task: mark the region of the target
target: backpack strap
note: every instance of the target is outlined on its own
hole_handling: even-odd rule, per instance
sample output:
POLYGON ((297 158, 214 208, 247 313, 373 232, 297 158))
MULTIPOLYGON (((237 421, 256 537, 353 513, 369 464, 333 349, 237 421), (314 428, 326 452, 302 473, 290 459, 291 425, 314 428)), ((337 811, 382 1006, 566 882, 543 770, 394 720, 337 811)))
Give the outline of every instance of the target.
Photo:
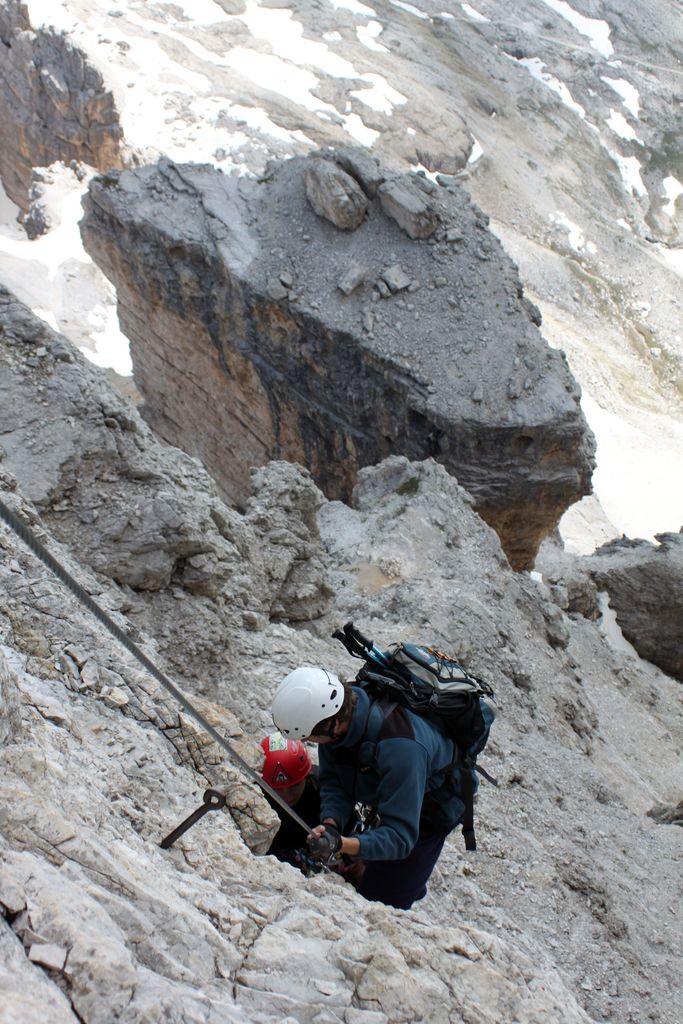
POLYGON ((468 758, 463 758, 460 763, 461 784, 460 789, 464 805, 464 811, 462 821, 462 833, 467 851, 476 851, 476 838, 474 828, 474 789, 471 765, 468 758))
POLYGON ((384 698, 380 698, 371 701, 367 724, 364 737, 357 747, 357 763, 361 772, 370 770, 376 763, 378 743, 385 739, 394 738, 414 738, 414 731, 404 708, 399 705, 396 701, 384 698))

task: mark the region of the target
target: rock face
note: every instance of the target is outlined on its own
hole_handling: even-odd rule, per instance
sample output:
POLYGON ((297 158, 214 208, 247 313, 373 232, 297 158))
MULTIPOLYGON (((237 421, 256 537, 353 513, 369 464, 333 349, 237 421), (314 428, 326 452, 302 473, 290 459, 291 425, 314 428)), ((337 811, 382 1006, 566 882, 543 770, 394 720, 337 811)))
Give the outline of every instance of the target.
MULTIPOLYGON (((412 458, 436 457, 473 494, 478 512, 497 530, 513 567, 530 566, 540 541, 554 527, 564 509, 589 490, 594 445, 578 405, 578 391, 561 353, 549 350, 529 316, 515 268, 486 227, 486 219, 455 183, 440 187, 417 175, 391 179, 380 186, 396 208, 389 218, 379 198, 367 197, 369 215, 355 231, 340 231, 314 212, 306 196, 305 176, 312 162, 302 158, 274 166, 263 182, 227 178, 206 167, 160 165, 96 179, 86 199, 82 232, 86 248, 117 287, 120 323, 131 341, 136 383, 146 399, 146 416, 164 438, 201 457, 231 501, 244 502, 251 467, 274 457, 305 463, 326 495, 349 499, 358 469, 396 451, 412 458), (426 210, 433 230, 429 239, 408 237, 420 234, 426 210)), ((354 166, 347 153, 343 160, 347 174, 354 166)), ((365 167, 357 184, 372 179, 365 167)))
POLYGON ((606 591, 623 634, 643 658, 651 661, 669 674, 683 680, 683 533, 657 534, 658 547, 648 541, 621 539, 605 544, 592 556, 581 561, 599 588, 606 591))
POLYGON ((230 667, 232 636, 246 621, 248 630, 271 621, 299 621, 322 615, 331 597, 314 514, 323 498, 307 473, 280 463, 256 473, 245 516, 226 507, 197 461, 158 442, 148 427, 103 380, 100 373, 73 353, 71 346, 0 287, 0 427, 4 468, 21 477, 23 493, 38 507, 60 541, 74 545, 83 564, 127 590, 127 611, 159 639, 168 663, 202 679, 205 687, 224 677, 230 667), (199 600, 192 610, 185 597, 190 594, 199 600), (220 649, 213 648, 216 636, 221 638, 220 649))
MULTIPOLYGON (((407 1024, 423 1018, 426 1006, 436 1024, 467 1017, 497 1024, 589 1024, 590 1019, 543 949, 527 952, 502 914, 479 927, 454 910, 448 923, 430 911, 405 913, 366 903, 334 875, 305 878, 289 867, 252 854, 272 833, 272 819, 259 796, 227 767, 161 689, 141 672, 4 525, 0 527, 0 685, 0 977, 4 1019, 58 1024, 198 1020, 213 1024, 277 1024, 287 1017, 305 1024, 407 1024), (218 778, 228 793, 231 813, 209 814, 170 850, 161 851, 158 840, 200 802, 201 789, 218 778)), ((222 504, 205 472, 186 456, 159 442, 140 419, 67 344, 3 293, 0 304, 3 456, 0 471, 1 499, 27 520, 57 558, 163 666, 168 658, 168 637, 156 632, 161 608, 178 641, 176 664, 188 694, 246 757, 249 728, 257 737, 268 724, 267 708, 275 674, 302 660, 331 660, 332 645, 305 629, 269 622, 267 612, 292 554, 299 564, 291 595, 301 607, 304 574, 320 581, 324 553, 314 512, 320 501, 305 471, 280 463, 257 473, 256 493, 244 517, 222 504), (196 656, 192 639, 206 630, 206 639, 234 670, 214 678, 211 702, 196 693, 201 684, 189 669, 196 656), (169 580, 167 558, 194 537, 207 559, 202 586, 186 575, 180 548, 169 580), (99 529, 105 553, 96 565, 95 541, 99 529), (151 495, 163 498, 152 514, 146 512, 151 495), (225 709, 224 696, 239 709, 239 720, 225 709)), ((493 535, 471 511, 463 493, 439 466, 412 466, 404 459, 365 479, 358 501, 379 504, 379 518, 401 514, 402 496, 391 506, 392 489, 415 478, 408 516, 428 503, 434 515, 453 505, 456 529, 483 543, 478 558, 506 574, 518 600, 521 593, 493 535), (431 481, 439 481, 432 500, 424 494, 431 481)), ((339 572, 347 575, 338 515, 373 516, 340 506, 327 521, 335 533, 339 572)), ((667 969, 660 973, 659 991, 668 991, 667 969)), ((467 878, 454 870, 455 893, 467 878)))
POLYGON ((7 0, 0 9, 0 39, 3 45, 0 66, 0 132, 3 142, 0 152, 0 177, 10 198, 24 211, 28 210, 32 168, 47 166, 58 160, 68 163, 75 159, 102 170, 122 166, 120 151, 122 135, 113 95, 105 86, 101 75, 89 62, 85 54, 63 35, 50 30, 31 30, 25 6, 17 0, 7 0))
POLYGON ((0 969, 4 1020, 97 1024, 181 1021, 329 1024, 401 1024, 469 1020, 497 1024, 582 1024, 607 1019, 678 1024, 681 956, 678 904, 672 898, 671 867, 680 856, 681 828, 647 816, 654 804, 674 810, 683 791, 681 686, 652 665, 609 646, 592 621, 555 603, 559 591, 510 570, 496 534, 472 510, 472 499, 439 464, 394 457, 360 471, 351 506, 325 500, 302 468, 280 462, 259 469, 244 514, 225 505, 197 461, 159 441, 140 418, 70 346, 5 293, 0 296, 0 494, 62 562, 255 767, 275 683, 299 663, 328 665, 351 677, 357 666, 330 634, 351 617, 381 644, 412 637, 454 652, 496 689, 499 713, 484 761, 501 786, 481 788, 477 805, 478 854, 465 857, 459 832, 449 837, 425 901, 407 914, 364 902, 335 875, 305 879, 289 867, 252 854, 265 846, 274 826, 268 807, 158 685, 141 670, 4 525, 0 526, 0 969), (209 814, 166 852, 158 841, 200 803, 207 783, 224 788, 230 811, 209 814))

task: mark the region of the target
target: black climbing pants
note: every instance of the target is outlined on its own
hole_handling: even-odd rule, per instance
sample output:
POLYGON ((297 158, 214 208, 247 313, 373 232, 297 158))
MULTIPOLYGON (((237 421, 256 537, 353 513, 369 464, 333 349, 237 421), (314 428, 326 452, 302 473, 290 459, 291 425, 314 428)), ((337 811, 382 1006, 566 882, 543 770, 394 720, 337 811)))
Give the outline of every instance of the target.
POLYGON ((428 890, 426 885, 441 852, 447 833, 441 832, 421 832, 415 845, 408 857, 398 860, 369 861, 365 863, 365 871, 361 880, 357 885, 357 891, 368 900, 380 902, 401 909, 409 909, 414 902, 423 898, 428 890))

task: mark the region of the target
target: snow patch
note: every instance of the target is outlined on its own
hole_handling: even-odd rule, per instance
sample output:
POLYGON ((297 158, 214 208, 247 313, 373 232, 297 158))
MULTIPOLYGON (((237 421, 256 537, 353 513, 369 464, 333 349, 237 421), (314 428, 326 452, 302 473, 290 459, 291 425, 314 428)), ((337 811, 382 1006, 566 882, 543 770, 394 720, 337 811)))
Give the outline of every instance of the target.
POLYGON ((613 47, 610 40, 610 27, 606 21, 588 18, 576 11, 567 3, 562 0, 541 0, 548 6, 566 20, 582 35, 588 38, 592 47, 606 58, 611 56, 613 52, 613 47))
POLYGON ((43 309, 39 307, 35 307, 31 310, 35 315, 46 322, 55 332, 59 332, 60 329, 56 317, 52 311, 43 309))
POLYGON ((332 7, 338 10, 346 10, 361 17, 376 17, 376 11, 357 0, 329 0, 332 7))
POLYGON ((621 138, 626 140, 635 141, 642 145, 642 141, 637 136, 636 132, 623 115, 619 112, 611 109, 609 117, 606 122, 609 128, 617 135, 621 138))
POLYGON ((10 200, 6 193, 0 178, 0 236, 4 236, 12 239, 27 239, 23 229, 17 221, 17 218, 20 214, 20 208, 10 200))
POLYGON ((88 316, 88 322, 92 329, 90 333, 95 349, 84 346, 79 347, 82 354, 97 366, 114 369, 120 376, 131 376, 133 371, 128 342, 120 332, 114 296, 112 287, 112 301, 106 304, 100 303, 93 307, 88 316))
POLYGON ((344 127, 348 134, 354 138, 365 147, 370 148, 379 136, 379 132, 366 126, 360 117, 354 113, 344 116, 344 127))
POLYGON ((683 249, 668 248, 658 245, 656 248, 665 263, 678 275, 683 278, 683 249))
POLYGON ((599 628, 614 650, 629 654, 638 659, 638 654, 632 646, 625 638, 618 624, 615 612, 609 604, 609 598, 607 592, 600 592, 598 596, 598 602, 602 617, 599 622, 599 628))
POLYGON ((478 22, 485 23, 490 23, 490 19, 481 14, 468 4, 463 2, 461 6, 463 10, 469 17, 478 22))
POLYGON ((420 19, 427 20, 431 20, 429 15, 412 5, 408 3, 403 2, 403 0, 390 0, 392 5, 405 11, 420 19))
POLYGON ((33 240, 29 240, 25 233, 21 232, 20 237, 6 235, 0 236, 0 252, 20 260, 36 261, 41 264, 48 283, 53 283, 63 263, 70 259, 85 263, 91 262, 82 245, 78 224, 82 216, 81 199, 88 187, 80 185, 65 196, 61 209, 60 222, 54 229, 33 240))
MULTIPOLYGON (((92 262, 83 247, 78 224, 82 215, 81 200, 88 185, 78 181, 74 176, 72 185, 64 192, 58 214, 58 224, 50 231, 32 241, 14 224, 0 226, 0 279, 39 317, 45 321, 55 330, 67 334, 77 334, 79 339, 90 338, 95 352, 85 352, 102 366, 111 366, 124 376, 132 372, 128 341, 119 330, 115 307, 116 297, 114 289, 92 262), (75 306, 69 294, 73 295, 75 289, 78 293, 78 302, 75 306), (69 324, 74 325, 75 331, 69 331, 69 324)), ((12 217, 17 208, 8 199, 0 185, 0 213, 12 217)), ((64 189, 64 180, 59 180, 57 187, 64 189)))
POLYGON ((60 4, 52 0, 23 0, 28 10, 30 24, 33 29, 51 27, 59 31, 72 32, 79 27, 79 22, 70 14, 65 5, 60 4))
POLYGON ((440 172, 434 172, 428 169, 427 167, 420 163, 410 165, 411 172, 419 173, 421 177, 425 177, 433 182, 438 184, 437 177, 440 172))
POLYGON ((389 85, 384 77, 370 72, 360 76, 362 80, 370 83, 373 88, 350 91, 350 95, 355 97, 372 109, 390 115, 393 111, 393 107, 403 105, 407 102, 407 98, 389 85))
POLYGON ((597 253, 597 247, 593 242, 587 241, 584 233, 582 229, 568 218, 563 212, 559 211, 548 216, 551 223, 567 231, 569 246, 579 253, 585 251, 593 255, 597 253))
POLYGON ((278 56, 271 54, 260 53, 242 46, 235 46, 226 57, 226 63, 234 70, 261 87, 266 83, 268 89, 313 112, 321 110, 334 111, 333 107, 312 95, 319 84, 319 80, 311 71, 293 66, 278 56))
POLYGON ((601 76, 603 81, 611 88, 621 96, 623 104, 635 119, 639 117, 639 91, 625 79, 615 79, 605 76, 601 76))
POLYGON ((389 52, 388 48, 384 46, 376 41, 383 30, 382 23, 372 20, 365 25, 357 26, 356 31, 357 36, 362 45, 371 50, 377 52, 389 52))
POLYGON ((676 202, 678 198, 683 192, 683 186, 679 180, 673 176, 669 176, 662 181, 664 196, 668 201, 663 208, 664 213, 671 217, 675 215, 676 202))
MULTIPOLYGON (((284 128, 272 121, 266 112, 261 108, 232 105, 221 102, 219 107, 227 111, 228 115, 239 122, 243 121, 248 127, 273 137, 281 141, 286 142, 293 140, 300 141, 312 146, 312 142, 300 129, 290 130, 284 128)), ((229 140, 232 149, 238 148, 246 138, 239 133, 229 132, 229 140)))
POLYGON ((647 190, 640 174, 641 163, 634 157, 625 157, 621 154, 608 148, 607 151, 617 165, 625 187, 628 192, 637 196, 647 196, 647 190))
POLYGON ((356 78, 356 71, 350 62, 331 51, 324 43, 305 38, 303 25, 294 19, 291 10, 283 9, 261 8, 255 0, 247 0, 247 9, 244 14, 239 15, 239 20, 245 23, 252 35, 269 43, 275 55, 296 65, 306 65, 318 68, 333 77, 356 78))
POLYGON ((628 410, 629 420, 604 409, 584 389, 581 403, 585 416, 597 440, 597 463, 593 478, 593 487, 607 516, 619 534, 653 540, 655 532, 678 531, 682 525, 683 502, 683 477, 680 454, 683 449, 683 423, 670 417, 636 409, 628 410))
POLYGON ((545 63, 538 58, 526 58, 518 59, 505 54, 511 59, 525 67, 531 76, 542 83, 559 96, 564 105, 584 119, 586 115, 585 109, 573 99, 567 86, 549 73, 544 71, 545 63))
POLYGON ((470 166, 475 163, 483 156, 484 152, 483 148, 477 139, 473 135, 473 143, 472 150, 467 162, 470 166))

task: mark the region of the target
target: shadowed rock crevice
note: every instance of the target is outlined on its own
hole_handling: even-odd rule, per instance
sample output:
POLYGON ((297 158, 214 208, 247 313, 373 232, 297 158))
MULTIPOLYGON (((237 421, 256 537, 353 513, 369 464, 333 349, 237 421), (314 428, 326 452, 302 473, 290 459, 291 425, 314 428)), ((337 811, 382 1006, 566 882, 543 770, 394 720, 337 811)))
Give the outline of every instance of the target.
POLYGON ((513 567, 530 567, 540 542, 554 527, 565 509, 590 489, 593 442, 578 404, 578 390, 562 354, 549 349, 537 329, 537 313, 524 298, 515 267, 487 228, 487 219, 451 179, 442 187, 418 175, 369 174, 366 162, 345 151, 342 170, 330 153, 273 165, 262 181, 228 178, 207 167, 169 163, 95 179, 85 200, 84 245, 117 288, 120 322, 131 343, 136 382, 145 399, 147 419, 164 438, 202 459, 232 503, 244 503, 250 467, 278 457, 305 464, 328 497, 349 500, 358 469, 397 452, 415 460, 434 456, 472 493, 477 509, 498 532, 513 567), (365 213, 358 196, 365 180, 368 191, 365 213))
POLYGON ((0 7, 0 34, 2 58, 0 62, 0 135, 3 141, 0 151, 0 176, 8 195, 24 212, 28 211, 32 169, 50 165, 56 161, 80 161, 102 170, 122 166, 121 151, 122 132, 113 94, 105 85, 101 74, 66 36, 51 29, 31 29, 26 5, 8 0, 0 7))
POLYGON ((599 588, 606 591, 623 635, 642 657, 654 663, 665 672, 683 681, 683 550, 683 532, 657 534, 657 545, 645 540, 633 540, 623 537, 600 547, 594 555, 580 561, 599 588))

